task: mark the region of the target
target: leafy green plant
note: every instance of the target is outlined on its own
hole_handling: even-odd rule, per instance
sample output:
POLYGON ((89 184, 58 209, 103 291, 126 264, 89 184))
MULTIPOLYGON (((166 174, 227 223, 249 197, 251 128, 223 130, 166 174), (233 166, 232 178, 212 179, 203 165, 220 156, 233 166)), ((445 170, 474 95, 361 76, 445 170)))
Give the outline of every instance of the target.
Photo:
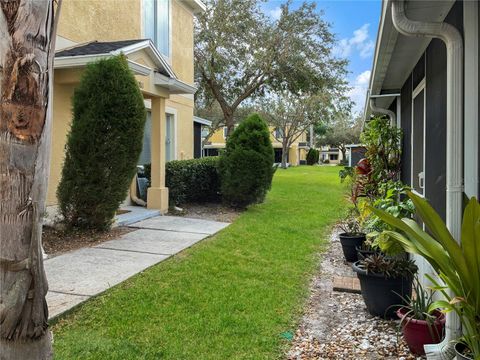
POLYGON ((197 203, 216 202, 220 201, 220 178, 218 170, 219 157, 207 157, 199 159, 178 160, 167 162, 166 167, 166 185, 169 189, 169 200, 171 205, 179 205, 189 202, 197 203))
POLYGON ((306 159, 307 165, 313 165, 318 164, 319 160, 319 156, 320 154, 318 150, 313 148, 310 148, 307 154, 306 159))
POLYGON ((399 295, 402 299, 406 305, 401 305, 406 311, 404 315, 405 318, 409 317, 418 320, 423 320, 427 322, 427 324, 432 325, 437 318, 435 315, 435 311, 439 311, 437 309, 431 308, 435 301, 434 298, 436 291, 435 290, 431 291, 424 288, 416 275, 412 284, 413 291, 415 295, 413 296, 408 296, 404 297, 399 295))
POLYGON ((381 253, 376 253, 366 257, 366 258, 359 261, 358 268, 365 270, 369 274, 381 274, 388 278, 409 277, 413 276, 419 270, 412 260, 399 257, 391 257, 381 253))
POLYGON ((398 174, 400 170, 401 158, 401 142, 403 134, 402 130, 390 124, 389 120, 384 117, 377 117, 366 123, 365 128, 361 135, 361 140, 366 148, 366 152, 365 156, 368 161, 369 170, 367 174, 363 174, 364 191, 367 196, 375 198, 377 195, 378 185, 389 180, 394 180, 398 178, 398 174))
POLYGON ((236 207, 245 207, 253 203, 262 202, 271 186, 273 175, 275 171, 274 162, 274 151, 271 143, 269 131, 266 122, 257 114, 252 114, 248 118, 241 122, 239 126, 227 140, 225 151, 220 158, 219 169, 221 176, 221 186, 222 196, 225 202, 236 207))
POLYGON ((431 282, 435 285, 435 289, 441 292, 445 299, 432 303, 431 308, 441 308, 446 312, 455 311, 461 319, 464 333, 462 340, 471 351, 475 359, 480 359, 480 241, 480 206, 475 197, 470 199, 464 211, 461 235, 461 244, 457 243, 451 234, 440 216, 427 201, 411 192, 406 193, 414 204, 417 213, 426 226, 429 232, 424 231, 413 219, 399 219, 383 210, 371 208, 374 213, 398 231, 387 230, 389 242, 397 242, 408 252, 421 255, 435 270, 446 286, 442 285, 438 281, 427 275, 431 282))
POLYGON ((102 230, 108 229, 112 224, 116 211, 124 200, 136 171, 137 162, 141 151, 146 112, 142 94, 124 56, 119 56, 88 65, 73 96, 73 119, 71 129, 67 139, 65 160, 62 172, 62 178, 57 191, 60 210, 68 227, 102 230))

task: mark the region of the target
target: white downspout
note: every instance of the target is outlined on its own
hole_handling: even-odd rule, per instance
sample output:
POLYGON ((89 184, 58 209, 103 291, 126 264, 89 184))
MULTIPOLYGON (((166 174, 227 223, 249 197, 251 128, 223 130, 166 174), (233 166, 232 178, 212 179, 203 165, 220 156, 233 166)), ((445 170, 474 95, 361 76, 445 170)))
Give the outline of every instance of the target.
POLYGON ((376 106, 374 98, 370 98, 369 101, 370 109, 371 107, 372 112, 377 113, 383 114, 389 116, 391 123, 392 124, 396 124, 396 116, 394 112, 390 110, 381 108, 376 106))
MULTIPOLYGON (((460 242, 461 236, 462 202, 463 193, 462 170, 462 144, 463 114, 463 40, 459 31, 453 26, 447 23, 438 23, 414 21, 406 17, 404 0, 392 0, 392 18, 395 28, 402 34, 407 36, 439 38, 445 43, 447 51, 447 145, 446 152, 447 156, 446 175, 446 224, 455 239, 460 242)), ((460 322, 457 316, 449 312, 447 316, 446 333, 445 339, 442 343, 434 345, 424 345, 428 359, 445 359, 446 354, 450 355, 452 350, 452 341, 460 336, 460 322)))

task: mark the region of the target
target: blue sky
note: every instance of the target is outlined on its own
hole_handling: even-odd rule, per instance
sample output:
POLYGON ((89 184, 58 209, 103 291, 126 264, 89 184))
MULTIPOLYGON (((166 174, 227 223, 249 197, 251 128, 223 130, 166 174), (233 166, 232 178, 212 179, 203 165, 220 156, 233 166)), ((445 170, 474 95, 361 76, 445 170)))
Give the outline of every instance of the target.
MULTIPOLYGON (((332 27, 332 31, 336 36, 338 40, 338 45, 335 50, 335 55, 347 58, 350 63, 348 68, 350 72, 347 80, 352 88, 348 94, 356 104, 355 111, 362 111, 364 103, 365 95, 368 85, 373 58, 374 48, 380 15, 381 5, 381 0, 316 0, 317 8, 324 10, 324 19, 330 23, 332 27)), ((265 8, 267 13, 274 18, 279 16, 280 5, 285 1, 277 0, 268 0, 265 8)), ((295 0, 293 6, 302 2, 295 0)))

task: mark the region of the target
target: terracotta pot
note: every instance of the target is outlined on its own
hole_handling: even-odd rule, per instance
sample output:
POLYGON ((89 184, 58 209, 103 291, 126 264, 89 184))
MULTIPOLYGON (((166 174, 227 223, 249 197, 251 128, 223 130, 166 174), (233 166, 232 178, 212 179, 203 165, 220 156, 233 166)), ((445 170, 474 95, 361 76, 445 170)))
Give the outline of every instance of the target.
POLYGON ((445 320, 445 315, 439 311, 435 311, 433 315, 436 317, 435 322, 429 326, 425 320, 418 320, 404 315, 409 311, 403 307, 397 310, 398 318, 402 319, 402 330, 403 336, 411 352, 416 355, 420 356, 425 355, 424 346, 426 344, 436 344, 441 342, 444 334, 445 320))

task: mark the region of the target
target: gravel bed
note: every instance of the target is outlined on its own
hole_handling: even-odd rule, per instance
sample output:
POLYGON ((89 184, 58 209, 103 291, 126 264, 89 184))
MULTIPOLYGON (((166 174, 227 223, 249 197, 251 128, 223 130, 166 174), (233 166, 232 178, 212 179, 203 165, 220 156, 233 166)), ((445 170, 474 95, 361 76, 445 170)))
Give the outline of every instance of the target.
POLYGON ((371 316, 367 312, 361 295, 343 292, 333 292, 332 282, 334 276, 355 276, 349 264, 344 261, 341 246, 338 240, 338 232, 333 231, 328 251, 323 254, 319 271, 312 281, 311 292, 301 323, 295 334, 291 347, 287 354, 287 359, 292 360, 319 359, 390 359, 405 360, 418 359, 411 355, 398 330, 399 321, 387 321, 371 316))

